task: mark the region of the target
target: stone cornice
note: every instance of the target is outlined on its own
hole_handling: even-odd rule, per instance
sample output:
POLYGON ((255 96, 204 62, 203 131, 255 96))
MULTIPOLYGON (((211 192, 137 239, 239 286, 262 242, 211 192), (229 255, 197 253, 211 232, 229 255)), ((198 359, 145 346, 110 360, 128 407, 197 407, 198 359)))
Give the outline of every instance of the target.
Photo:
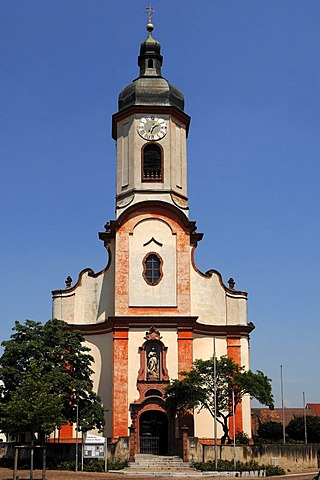
POLYGON ((105 225, 105 232, 99 232, 99 239, 104 241, 106 247, 110 243, 111 239, 115 237, 117 231, 126 220, 132 216, 142 213, 150 214, 159 213, 166 216, 178 219, 180 224, 190 236, 190 244, 194 246, 203 238, 203 233, 199 233, 196 231, 197 227, 195 221, 190 221, 180 209, 167 203, 159 201, 152 201, 148 201, 140 202, 128 208, 121 214, 117 220, 112 220, 105 225))
POLYGON ((194 316, 119 316, 109 317, 106 322, 94 324, 74 324, 69 326, 73 330, 79 330, 86 335, 106 334, 117 330, 127 330, 131 328, 148 328, 152 325, 160 330, 164 328, 176 328, 177 331, 187 329, 195 334, 215 336, 222 336, 235 337, 243 336, 248 337, 255 327, 253 323, 242 325, 217 325, 198 323, 198 317, 194 316))

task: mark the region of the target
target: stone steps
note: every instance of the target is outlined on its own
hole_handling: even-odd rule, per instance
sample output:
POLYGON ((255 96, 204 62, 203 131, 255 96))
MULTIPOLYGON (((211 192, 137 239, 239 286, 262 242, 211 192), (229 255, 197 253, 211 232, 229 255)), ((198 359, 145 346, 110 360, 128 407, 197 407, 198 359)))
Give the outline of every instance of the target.
POLYGON ((184 463, 180 457, 176 456, 162 456, 147 454, 135 454, 135 462, 130 462, 127 470, 133 471, 137 471, 141 472, 146 471, 158 472, 165 471, 187 471, 191 469, 189 463, 184 463))

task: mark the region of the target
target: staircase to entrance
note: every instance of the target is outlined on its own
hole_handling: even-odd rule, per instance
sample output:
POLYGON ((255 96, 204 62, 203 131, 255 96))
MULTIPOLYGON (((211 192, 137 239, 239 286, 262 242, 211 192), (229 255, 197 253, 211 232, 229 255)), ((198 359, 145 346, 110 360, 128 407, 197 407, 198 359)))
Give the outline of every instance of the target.
POLYGON ((186 471, 191 470, 191 466, 189 462, 184 462, 181 458, 177 456, 145 454, 135 454, 135 462, 130 462, 129 465, 128 470, 132 471, 141 472, 147 471, 150 472, 173 471, 186 471))

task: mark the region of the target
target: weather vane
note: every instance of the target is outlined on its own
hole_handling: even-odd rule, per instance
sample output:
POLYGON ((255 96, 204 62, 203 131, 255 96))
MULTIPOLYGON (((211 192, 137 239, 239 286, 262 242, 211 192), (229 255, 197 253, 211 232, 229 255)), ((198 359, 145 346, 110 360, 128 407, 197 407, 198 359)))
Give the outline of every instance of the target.
POLYGON ((150 5, 152 4, 148 5, 145 11, 145 12, 148 16, 148 23, 152 24, 152 16, 155 12, 155 11, 152 5, 150 5))

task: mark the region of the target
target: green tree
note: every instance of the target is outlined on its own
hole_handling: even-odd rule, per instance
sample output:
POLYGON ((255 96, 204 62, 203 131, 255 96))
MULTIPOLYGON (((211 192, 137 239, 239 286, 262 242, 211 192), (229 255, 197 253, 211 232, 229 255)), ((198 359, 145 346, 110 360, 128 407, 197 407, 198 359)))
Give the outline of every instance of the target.
POLYGON ((2 429, 3 430, 12 434, 22 434, 26 432, 30 432, 33 438, 37 432, 51 433, 55 427, 60 427, 64 421, 62 414, 63 405, 60 397, 51 391, 51 385, 46 382, 43 378, 43 370, 37 366, 34 360, 30 362, 30 368, 22 373, 21 383, 12 396, 10 400, 4 403, 0 408, 1 416, 0 420, 2 429))
POLYGON ((93 428, 102 429, 104 424, 104 413, 100 399, 93 390, 91 363, 94 359, 88 353, 89 349, 83 345, 84 338, 81 332, 75 330, 71 330, 65 322, 53 319, 44 324, 28 320, 23 324, 16 322, 10 340, 2 342, 4 349, 3 355, 0 359, 0 379, 2 383, 0 390, 1 399, 0 410, 0 429, 11 434, 28 432, 49 433, 58 428, 64 423, 75 422, 76 418, 76 402, 79 410, 79 427, 86 431, 93 428))
POLYGON ((269 422, 262 423, 260 424, 257 432, 259 437, 265 440, 269 440, 274 441, 281 440, 283 437, 283 427, 281 423, 273 421, 267 421, 269 422))
MULTIPOLYGON (((286 428, 286 433, 290 439, 300 441, 305 441, 305 426, 304 417, 296 417, 295 419, 291 420, 286 428)), ((320 417, 314 416, 306 416, 307 437, 308 443, 320 443, 320 417)))
POLYGON ((230 441, 229 432, 229 418, 233 415, 232 400, 232 391, 234 394, 234 411, 241 401, 243 395, 248 394, 257 399, 260 403, 273 407, 273 398, 271 388, 271 380, 260 371, 254 373, 251 371, 246 371, 225 355, 216 360, 216 383, 214 380, 214 358, 207 360, 203 360, 199 359, 194 362, 193 367, 189 372, 180 372, 185 377, 181 380, 173 380, 166 389, 165 402, 166 409, 173 414, 184 415, 194 408, 199 410, 204 409, 208 410, 212 417, 222 426, 223 433, 222 442, 230 441), (215 408, 215 382, 216 384, 216 411, 215 408))

